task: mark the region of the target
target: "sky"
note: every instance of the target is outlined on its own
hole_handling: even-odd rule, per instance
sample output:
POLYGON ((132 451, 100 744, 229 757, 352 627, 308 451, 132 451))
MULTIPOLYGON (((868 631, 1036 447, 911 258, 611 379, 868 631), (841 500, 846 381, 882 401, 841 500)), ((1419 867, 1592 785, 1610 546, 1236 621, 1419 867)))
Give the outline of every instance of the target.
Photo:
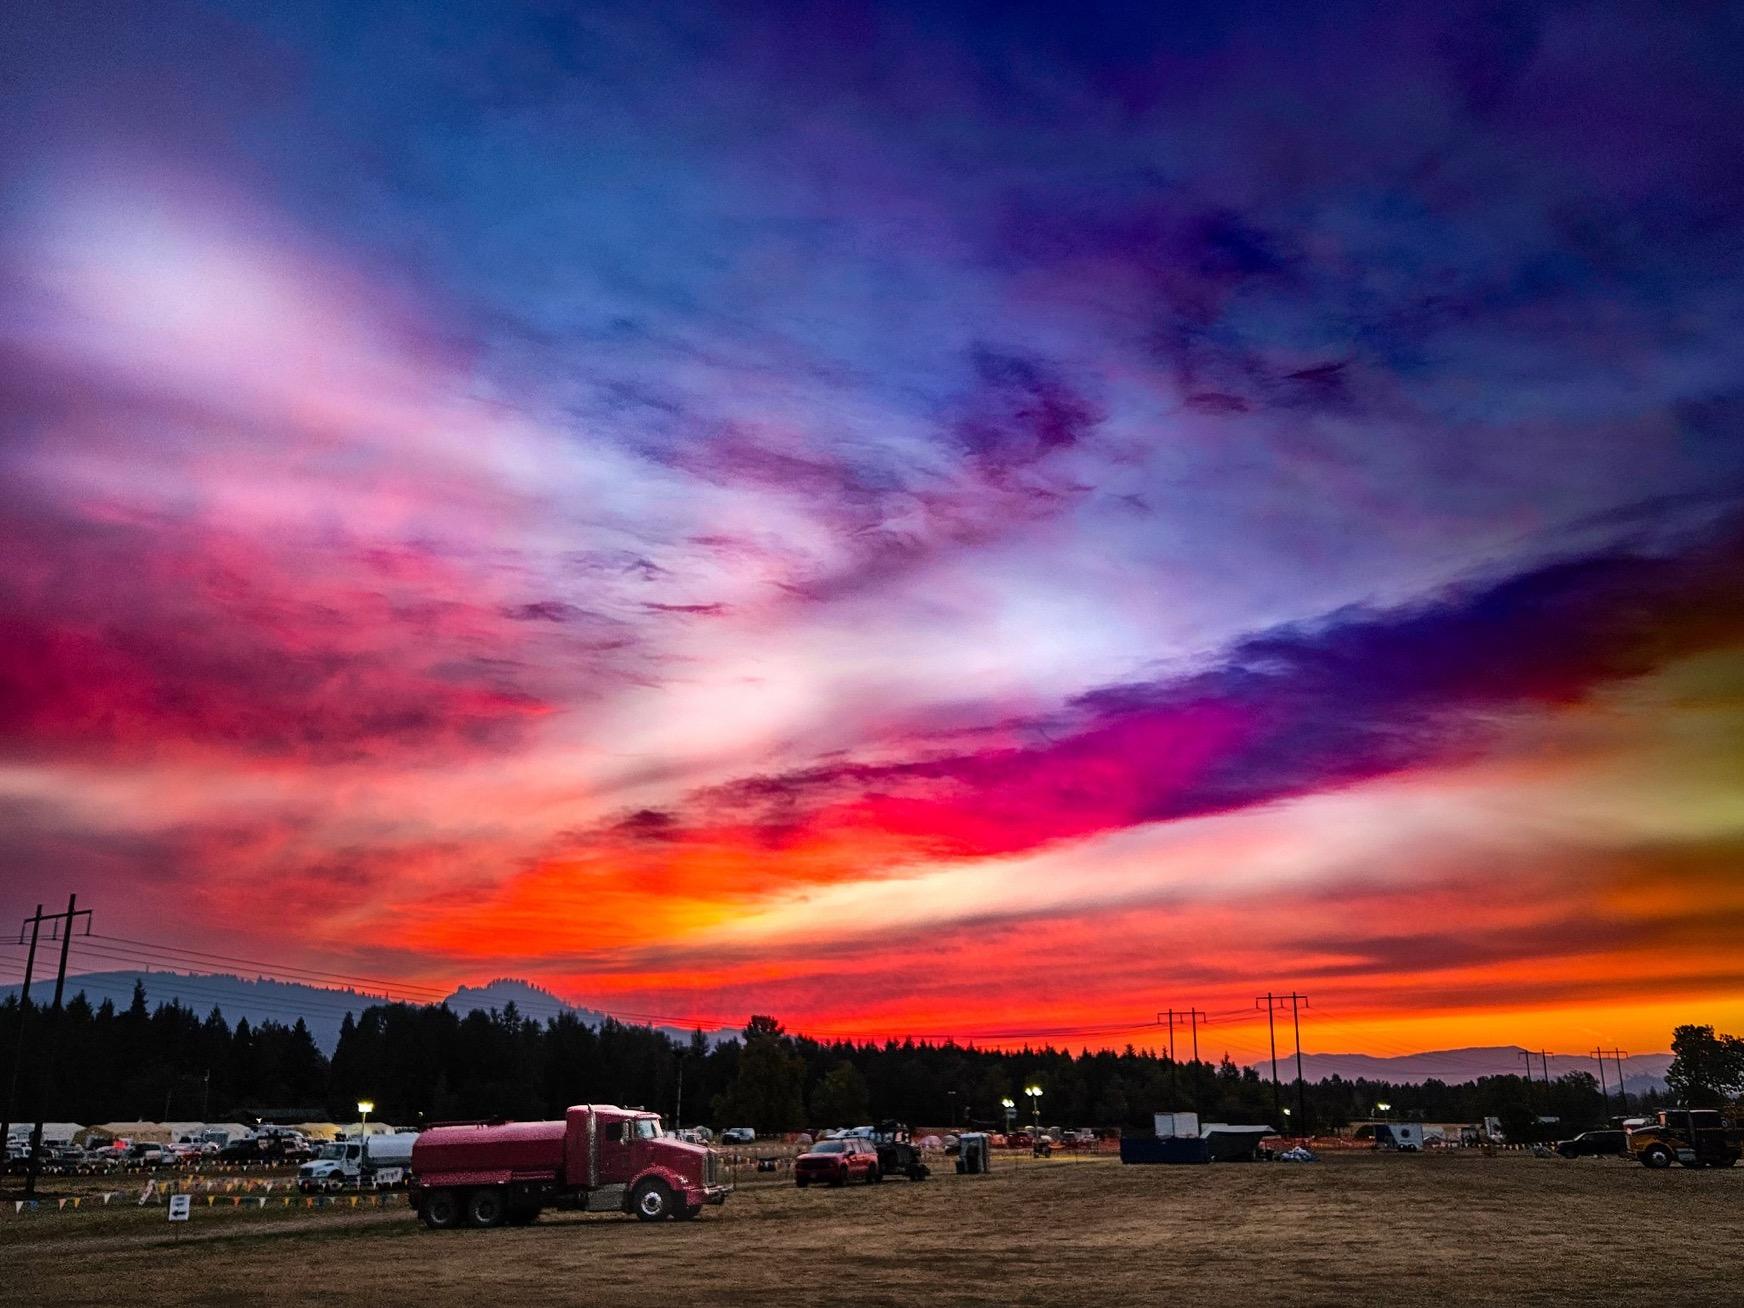
POLYGON ((1382 1054, 1461 1045, 1665 1048, 1674 1022, 1744 1026, 1744 13, 1708 4, 1195 5, 163 4, 9 6, 0 31, 0 880, 10 916, 76 890, 108 934, 423 986, 517 975, 606 1010, 733 1026, 761 1011, 809 1033, 1158 1045, 1158 1010, 1202 1010, 1213 1047, 1252 1057, 1267 1041, 1256 995, 1305 992, 1304 1044, 1382 1054))

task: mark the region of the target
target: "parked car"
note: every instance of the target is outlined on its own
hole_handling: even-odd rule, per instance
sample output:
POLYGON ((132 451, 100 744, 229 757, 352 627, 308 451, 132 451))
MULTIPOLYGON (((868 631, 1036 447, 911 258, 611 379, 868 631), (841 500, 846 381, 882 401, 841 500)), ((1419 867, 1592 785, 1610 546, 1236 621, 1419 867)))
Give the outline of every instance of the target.
POLYGON ((802 1189, 814 1181, 842 1187, 856 1177, 868 1183, 881 1182, 883 1174, 879 1165, 877 1147, 869 1140, 855 1137, 817 1142, 806 1152, 797 1157, 794 1164, 795 1184, 802 1189))
POLYGON ((1626 1131, 1619 1129, 1603 1129, 1584 1132, 1574 1137, 1556 1143, 1555 1150, 1565 1158, 1587 1156, 1626 1155, 1629 1151, 1626 1131))
POLYGON ((756 1139, 756 1133, 754 1129, 749 1127, 735 1127, 725 1129, 721 1134, 720 1141, 724 1144, 747 1144, 754 1143, 756 1139))

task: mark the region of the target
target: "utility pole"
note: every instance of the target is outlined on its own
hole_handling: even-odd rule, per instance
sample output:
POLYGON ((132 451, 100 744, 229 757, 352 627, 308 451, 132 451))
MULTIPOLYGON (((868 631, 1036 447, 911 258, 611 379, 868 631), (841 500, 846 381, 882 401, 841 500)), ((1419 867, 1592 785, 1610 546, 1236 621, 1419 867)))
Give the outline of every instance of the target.
POLYGON ((1178 1062, 1175 1040, 1175 1029, 1177 1021, 1185 1021, 1190 1024, 1192 1035, 1193 1063, 1199 1063, 1199 1052, 1197 1038, 1197 1025, 1206 1015, 1195 1007, 1188 1010, 1165 1010, 1157 1012, 1156 1021, 1159 1025, 1167 1021, 1169 1034, 1168 1053, 1171 1072, 1171 1092, 1178 1098, 1178 1062))
POLYGON ((1178 1084, 1178 1068, 1175 1045, 1175 1030, 1176 1010, 1171 1009, 1157 1012, 1157 1023, 1167 1022, 1168 1030, 1168 1053, 1171 1077, 1171 1096, 1175 1101, 1171 1106, 1171 1111, 1179 1107, 1178 1084))
POLYGON ((674 1122, 674 1130, 682 1128, 683 1077, 684 1073, 685 1054, 681 1051, 678 1056, 677 1077, 674 1122))
POLYGON ((1604 1071, 1604 1059, 1608 1055, 1612 1058, 1616 1068, 1620 1110, 1621 1115, 1627 1116, 1628 1110, 1627 1095, 1624 1086, 1622 1060, 1630 1055, 1626 1052, 1614 1047, 1609 1052, 1599 1048, 1594 1050, 1593 1055, 1599 1062, 1602 1086, 1604 1071))
POLYGON ((0 1174, 4 1171, 4 1153, 8 1145, 17 1096, 19 1076, 25 1050, 25 1030, 29 1013, 29 995, 42 916, 42 905, 38 903, 34 918, 26 919, 20 930, 20 944, 24 939, 24 926, 29 926, 30 930, 27 958, 20 994, 17 1035, 10 1086, 3 1116, 0 1120, 0 1174))
POLYGON ((1308 1006, 1308 997, 1292 992, 1288 997, 1291 1002, 1296 1053, 1298 1098, 1297 1117, 1297 1132, 1305 1136, 1307 1130, 1307 1121, 1305 1109, 1305 1080, 1303 1072, 1298 1000, 1302 1008, 1308 1006))
POLYGON ((1206 1014, 1195 1007, 1188 1010, 1169 1010, 1159 1011, 1156 1016, 1156 1023, 1161 1024, 1167 1021, 1169 1028, 1169 1055, 1171 1062, 1176 1061, 1174 1030, 1177 1021, 1184 1021, 1190 1024, 1192 1043, 1192 1061, 1196 1063, 1200 1061, 1197 1033, 1198 1022, 1206 1019, 1206 1014))
POLYGON ((1270 1042, 1274 1106, 1274 1117, 1281 1119, 1281 1099, 1278 1077, 1274 1017, 1277 997, 1269 992, 1264 997, 1255 999, 1256 1009, 1263 1004, 1266 1010, 1268 1019, 1268 1031, 1270 1042))
POLYGON ((1601 1091, 1601 1098, 1604 1111, 1608 1114, 1609 1100, 1603 1053, 1602 1049, 1595 1049, 1591 1054, 1596 1060, 1599 1074, 1598 1078, 1601 1091))
MULTIPOLYGON (((61 948, 51 1012, 58 1018, 61 1011, 71 938, 77 919, 85 918, 85 933, 89 935, 91 911, 76 909, 76 893, 70 896, 66 912, 45 916, 39 910, 34 920, 38 926, 45 922, 56 922, 56 930, 60 932, 61 948)), ((40 1166, 41 1141, 45 1120, 44 1116, 45 1106, 39 1093, 36 1105, 36 1120, 32 1132, 24 1193, 27 1198, 34 1197, 40 1166)), ((49 1067, 51 1078, 57 1062, 59 1039, 49 1050, 49 1067)))

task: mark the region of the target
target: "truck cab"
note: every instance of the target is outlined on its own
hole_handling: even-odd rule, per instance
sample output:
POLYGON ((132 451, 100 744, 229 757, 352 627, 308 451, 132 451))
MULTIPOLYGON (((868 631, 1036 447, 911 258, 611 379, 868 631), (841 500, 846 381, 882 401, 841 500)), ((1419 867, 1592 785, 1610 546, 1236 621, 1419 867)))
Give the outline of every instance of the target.
POLYGON ((304 1192, 341 1190, 347 1183, 356 1183, 361 1176, 362 1142, 355 1140, 339 1140, 321 1146, 314 1160, 303 1164, 298 1168, 297 1181, 298 1189, 304 1192))
POLYGON ((1675 1161, 1687 1167, 1732 1167, 1741 1157, 1740 1132, 1713 1109, 1673 1108, 1659 1110, 1652 1121, 1628 1129, 1628 1152, 1649 1168, 1666 1169, 1675 1161))

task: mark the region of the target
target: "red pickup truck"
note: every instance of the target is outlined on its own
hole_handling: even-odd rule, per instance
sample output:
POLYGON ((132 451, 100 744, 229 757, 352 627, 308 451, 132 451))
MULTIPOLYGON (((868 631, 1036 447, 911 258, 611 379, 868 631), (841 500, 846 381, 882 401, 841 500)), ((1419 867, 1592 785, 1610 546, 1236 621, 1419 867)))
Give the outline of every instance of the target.
POLYGON ((413 1201, 425 1226, 441 1230, 465 1224, 480 1228, 532 1222, 544 1207, 631 1212, 644 1221, 695 1218, 706 1204, 721 1204, 733 1187, 723 1182, 718 1153, 667 1135, 656 1114, 609 1105, 582 1105, 569 1108, 563 1121, 524 1122, 488 1121, 437 1125, 421 1133, 412 1151, 413 1201))
POLYGON ((794 1161, 795 1184, 802 1189, 814 1181, 840 1186, 855 1178, 874 1183, 883 1180, 876 1146, 869 1140, 858 1138, 843 1138, 818 1142, 794 1161))

